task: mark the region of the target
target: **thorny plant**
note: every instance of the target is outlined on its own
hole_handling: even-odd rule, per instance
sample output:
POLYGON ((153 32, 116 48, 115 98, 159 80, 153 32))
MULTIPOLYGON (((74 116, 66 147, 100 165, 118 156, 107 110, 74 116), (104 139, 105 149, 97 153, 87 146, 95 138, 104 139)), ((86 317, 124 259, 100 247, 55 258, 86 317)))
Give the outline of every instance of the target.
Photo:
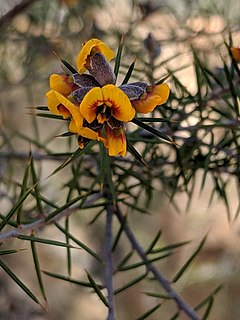
MULTIPOLYGON (((123 81, 116 85, 121 63, 125 61, 122 55, 124 44, 121 40, 117 53, 113 72, 108 61, 113 58, 113 52, 102 41, 94 39, 84 45, 77 58, 77 70, 64 60, 62 61, 66 75, 51 75, 50 80, 51 90, 47 93, 48 107, 44 106, 38 107, 38 116, 67 122, 69 131, 61 135, 69 140, 77 135, 79 148, 71 155, 54 153, 37 141, 31 141, 45 153, 30 153, 21 185, 13 181, 9 182, 1 172, 3 184, 13 186, 17 191, 18 198, 7 195, 13 207, 4 215, 1 211, 0 236, 1 242, 15 237, 30 242, 37 277, 43 300, 47 300, 42 274, 67 281, 88 288, 98 296, 108 310, 108 319, 116 319, 115 296, 138 283, 150 283, 153 279, 160 284, 158 292, 147 292, 148 295, 160 301, 155 306, 137 318, 146 319, 163 306, 169 299, 176 302, 176 311, 170 319, 177 319, 183 312, 191 319, 200 319, 199 313, 202 319, 208 319, 218 287, 205 299, 193 308, 178 293, 175 285, 185 272, 205 243, 206 237, 202 240, 197 248, 171 280, 166 279, 161 272, 161 261, 166 259, 186 242, 176 243, 166 247, 159 246, 160 231, 153 237, 152 242, 141 247, 128 221, 131 210, 146 214, 147 210, 140 199, 142 196, 148 205, 157 189, 156 182, 160 182, 162 191, 174 202, 174 196, 178 191, 186 192, 190 202, 198 171, 202 173, 202 190, 209 175, 214 182, 210 202, 216 194, 224 201, 230 222, 238 217, 240 205, 232 218, 229 208, 229 199, 227 193, 228 183, 233 176, 239 187, 239 75, 239 49, 233 46, 231 34, 226 44, 227 60, 223 60, 221 70, 213 71, 200 59, 196 50, 192 47, 192 52, 198 88, 196 94, 191 94, 172 71, 168 69, 168 78, 171 82, 171 92, 168 99, 169 87, 161 81, 154 81, 153 73, 156 68, 155 59, 159 53, 159 48, 150 34, 145 44, 149 53, 148 76, 151 86, 147 82, 130 80, 134 73, 135 61, 125 72, 123 81), (46 159, 65 159, 68 158, 52 174, 56 174, 70 166, 71 173, 64 183, 67 194, 64 205, 57 204, 43 195, 35 161, 46 159), (100 254, 72 234, 69 225, 71 214, 94 207, 96 214, 91 220, 91 224, 105 218, 105 228, 104 253, 100 254), (66 248, 68 276, 47 271, 42 271, 37 249, 37 242, 66 248), (82 248, 94 259, 99 267, 104 269, 104 276, 101 281, 96 281, 93 275, 87 270, 87 282, 71 278, 71 254, 75 246, 82 248), (65 242, 40 238, 40 229, 52 223, 66 238, 65 242), (117 277, 121 271, 144 270, 122 287, 114 288, 113 277, 117 277), (130 250, 119 257, 117 250, 121 245, 124 233, 130 244, 130 250), (140 117, 137 112, 146 113, 153 111, 152 116, 140 117), (115 217, 119 223, 117 232, 113 227, 115 217), (139 260, 134 259, 134 253, 138 253, 139 260), (30 211, 27 206, 28 200, 31 206, 30 211), (125 125, 131 121, 134 125, 125 125), (65 221, 61 224, 60 219, 65 221)), ((43 304, 40 300, 21 280, 8 265, 5 259, 0 259, 0 266, 36 303, 43 304)), ((2 151, 1 158, 11 158, 10 154, 3 149, 8 143, 8 138, 1 127, 2 151)), ((19 252, 19 250, 5 248, 0 251, 1 256, 19 252)), ((4 189, 0 193, 1 198, 7 197, 4 189)), ((26 158, 25 154, 18 153, 15 157, 26 158)))

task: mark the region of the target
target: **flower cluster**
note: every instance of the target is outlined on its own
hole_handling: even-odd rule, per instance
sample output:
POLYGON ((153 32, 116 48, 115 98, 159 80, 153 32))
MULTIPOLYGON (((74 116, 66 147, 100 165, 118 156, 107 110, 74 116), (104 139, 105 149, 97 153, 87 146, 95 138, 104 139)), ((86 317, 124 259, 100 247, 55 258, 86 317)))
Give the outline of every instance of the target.
POLYGON ((114 52, 104 43, 97 39, 92 39, 84 44, 76 59, 77 71, 69 75, 64 75, 52 74, 50 77, 50 90, 46 94, 48 101, 48 107, 51 112, 55 114, 60 115, 65 119, 70 118, 69 131, 78 134, 78 144, 81 149, 91 140, 101 141, 108 150, 108 155, 113 156, 118 155, 125 156, 127 147, 125 131, 126 123, 132 120, 137 112, 146 113, 153 111, 155 107, 166 102, 168 98, 170 90, 167 84, 149 85, 145 82, 135 82, 116 86, 116 78, 109 63, 114 57, 114 52))

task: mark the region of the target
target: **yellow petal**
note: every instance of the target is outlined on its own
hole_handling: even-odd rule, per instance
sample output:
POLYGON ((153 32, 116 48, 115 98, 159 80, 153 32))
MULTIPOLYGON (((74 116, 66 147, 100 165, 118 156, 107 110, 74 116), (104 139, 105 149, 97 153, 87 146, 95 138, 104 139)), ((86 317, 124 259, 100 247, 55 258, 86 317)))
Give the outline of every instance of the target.
POLYGON ((240 48, 237 48, 234 47, 230 48, 230 49, 233 57, 236 62, 240 62, 240 48))
POLYGON ((52 90, 51 90, 47 92, 46 95, 48 102, 48 107, 50 111, 54 114, 60 115, 65 119, 70 117, 70 113, 59 101, 56 97, 55 92, 52 90))
POLYGON ((89 128, 85 127, 83 127, 78 130, 78 134, 82 136, 91 140, 98 140, 98 133, 89 128))
POLYGON ((59 106, 59 101, 57 99, 53 90, 51 90, 47 92, 46 95, 48 102, 48 107, 50 111, 54 114, 60 115, 58 114, 60 114, 57 108, 58 104, 59 106))
POLYGON ((78 70, 79 73, 81 74, 86 70, 85 65, 89 56, 91 56, 91 52, 93 49, 97 51, 102 53, 108 61, 112 60, 114 57, 114 53, 105 43, 98 39, 94 38, 85 43, 79 53, 77 57, 76 63, 78 70))
POLYGON ((135 115, 135 111, 131 104, 131 103, 128 97, 122 90, 111 84, 107 85, 102 88, 103 99, 106 105, 111 108, 111 115, 115 118, 120 121, 127 122, 132 120, 135 115))
POLYGON ((74 120, 75 119, 71 119, 70 123, 69 124, 69 131, 73 133, 78 133, 78 129, 76 124, 74 120))
POLYGON ((52 74, 49 79, 51 89, 57 91, 62 94, 66 96, 70 94, 72 92, 75 85, 68 76, 56 74, 52 74))
POLYGON ((149 86, 147 89, 147 93, 143 95, 143 96, 136 100, 132 100, 131 102, 136 111, 142 113, 148 113, 153 111, 157 105, 161 105, 165 103, 168 99, 170 91, 169 87, 167 84, 163 83, 155 86, 149 86))
POLYGON ((84 96, 84 97, 80 105, 80 111, 83 117, 90 123, 96 118, 96 113, 98 106, 102 105, 104 103, 102 91, 100 87, 96 87, 92 89, 84 96))
POLYGON ((80 112, 79 107, 78 107, 75 105, 68 99, 56 91, 54 91, 56 98, 70 113, 75 122, 77 127, 80 128, 82 127, 83 122, 83 118, 80 112))
POLYGON ((127 147, 126 140, 125 132, 123 128, 117 129, 112 129, 107 126, 106 127, 107 141, 107 145, 109 156, 115 156, 117 155, 126 156, 127 147))
POLYGON ((89 128, 85 127, 78 128, 74 120, 75 119, 71 119, 69 126, 69 131, 75 133, 76 133, 81 136, 85 138, 87 138, 91 140, 98 140, 99 135, 98 132, 96 132, 89 128))

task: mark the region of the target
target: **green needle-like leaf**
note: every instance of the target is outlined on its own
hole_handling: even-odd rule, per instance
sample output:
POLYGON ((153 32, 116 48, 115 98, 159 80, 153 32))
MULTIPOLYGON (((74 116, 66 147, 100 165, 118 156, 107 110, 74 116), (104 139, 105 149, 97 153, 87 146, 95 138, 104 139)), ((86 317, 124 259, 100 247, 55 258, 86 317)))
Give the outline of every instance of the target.
POLYGON ((168 254, 161 255, 161 256, 149 259, 146 261, 142 261, 131 264, 132 265, 122 266, 118 267, 118 271, 125 271, 133 269, 140 267, 144 265, 148 265, 148 264, 165 258, 171 255, 171 253, 166 253, 168 254))
POLYGON ((39 300, 37 298, 30 290, 16 275, 1 259, 0 262, 0 266, 17 284, 30 298, 38 304, 40 304, 39 300))
POLYGON ((120 226, 119 231, 118 231, 112 246, 112 252, 114 252, 115 248, 116 250, 117 244, 118 244, 123 231, 124 231, 124 228, 127 220, 127 216, 124 216, 124 219, 120 226))
POLYGON ((33 236, 21 235, 20 234, 17 238, 21 240, 31 241, 32 242, 36 242, 44 244, 57 246, 78 249, 78 248, 66 243, 54 240, 46 239, 44 237, 44 239, 33 236))
POLYGON ((146 319, 158 309, 161 307, 161 304, 158 304, 152 308, 136 319, 137 320, 142 320, 146 319))
POLYGON ((156 235, 152 242, 151 243, 146 251, 146 254, 150 253, 153 249, 160 238, 162 233, 162 232, 163 231, 159 230, 156 235))
POLYGON ((208 304, 209 300, 217 295, 217 294, 221 289, 222 291, 223 286, 221 285, 220 285, 216 287, 205 299, 194 308, 194 310, 198 311, 199 310, 207 304, 208 304))
POLYGON ((32 181, 35 187, 34 188, 35 193, 35 197, 37 204, 38 211, 40 215, 43 215, 43 209, 41 196, 39 188, 38 179, 36 172, 36 171, 32 154, 31 152, 30 165, 31 169, 32 181))
POLYGON ((77 72, 77 70, 70 65, 66 60, 62 59, 61 60, 61 61, 63 64, 67 72, 67 74, 76 74, 77 72))
POLYGON ((122 260, 118 265, 118 267, 119 269, 126 265, 126 264, 132 256, 133 255, 133 251, 130 251, 122 260))
MULTIPOLYGON (((77 279, 72 279, 71 277, 67 276, 65 276, 53 273, 46 271, 41 271, 45 274, 54 278, 55 278, 69 282, 74 284, 79 285, 83 287, 91 288, 93 287, 91 283, 83 281, 75 280, 77 279)), ((98 288, 103 289, 103 286, 99 284, 97 284, 98 288)))
POLYGON ((81 149, 79 148, 73 153, 71 155, 63 164, 56 169, 54 171, 50 176, 52 176, 54 175, 68 165, 78 157, 83 154, 87 152, 92 146, 92 142, 89 142, 84 149, 81 149))
POLYGON ((148 272, 146 272, 141 275, 135 278, 122 287, 115 290, 114 293, 116 295, 122 292, 131 287, 137 283, 141 281, 146 278, 146 277, 148 274, 148 272))
POLYGON ((210 314, 210 312, 213 306, 214 300, 214 299, 215 298, 211 297, 208 302, 207 308, 202 318, 202 320, 206 320, 210 314))
POLYGON ((124 36, 122 36, 120 40, 120 41, 116 57, 114 69, 114 73, 116 77, 116 79, 118 75, 121 62, 121 59, 123 47, 124 36))
POLYGON ((177 312, 168 320, 174 320, 178 319, 178 317, 180 314, 181 313, 177 312))
POLYGON ((148 297, 149 296, 162 299, 166 300, 170 300, 173 298, 170 296, 165 294, 153 292, 144 292, 144 295, 145 293, 148 297))
POLYGON ((173 279, 172 282, 177 282, 181 277, 186 270, 190 265, 194 259, 198 254, 201 250, 205 243, 207 236, 207 234, 202 240, 197 248, 194 252, 186 262, 183 266, 178 272, 173 279))
MULTIPOLYGON (((72 259, 70 247, 67 247, 67 263, 68 275, 71 276, 72 264, 72 259)), ((66 240, 66 244, 70 245, 70 239, 68 235, 69 233, 69 224, 70 222, 68 216, 65 221, 65 230, 68 232, 65 234, 66 240)))
POLYGON ((36 245, 34 241, 31 241, 31 246, 32 254, 34 262, 34 264, 38 281, 39 286, 43 297, 46 302, 47 300, 47 299, 44 286, 40 269, 40 266, 37 251, 36 245))
POLYGON ((1 231, 10 220, 17 211, 19 207, 21 207, 23 203, 26 199, 31 193, 34 188, 35 187, 33 187, 29 189, 23 194, 21 196, 17 202, 5 217, 1 222, 0 225, 0 229, 1 231))
POLYGON ((62 232, 70 238, 68 239, 70 239, 77 244, 87 252, 100 262, 102 262, 102 259, 92 250, 88 247, 82 242, 78 239, 76 238, 70 233, 57 223, 55 223, 56 227, 62 232))
POLYGON ((108 303, 105 297, 101 291, 101 289, 90 274, 85 270, 90 283, 91 283, 92 287, 97 295, 107 308, 109 307, 108 303))
POLYGON ((154 128, 149 126, 145 123, 141 121, 140 121, 136 118, 135 118, 130 121, 142 128, 148 131, 154 135, 157 136, 162 139, 171 144, 175 144, 172 140, 172 139, 167 136, 164 134, 163 134, 154 128))
POLYGON ((184 241, 182 242, 181 242, 173 244, 168 245, 163 247, 153 249, 148 253, 153 254, 165 251, 173 250, 180 247, 184 246, 190 243, 192 241, 184 241))
POLYGON ((127 148, 130 153, 141 163, 145 166, 148 167, 150 167, 147 164, 144 160, 140 153, 136 150, 129 140, 127 140, 127 148))
MULTIPOLYGON (((70 201, 69 200, 66 204, 50 213, 45 219, 45 222, 47 222, 52 219, 57 215, 63 211, 67 209, 71 206, 76 203, 80 200, 84 199, 87 196, 85 195, 81 195, 79 196, 78 196, 70 201)), ((80 203, 79 206, 80 208, 80 203)))
POLYGON ((17 253, 21 251, 25 250, 27 249, 20 249, 16 250, 12 249, 6 249, 4 250, 0 250, 0 255, 5 255, 17 253))
POLYGON ((153 117, 155 118, 149 117, 137 117, 136 119, 142 122, 149 122, 153 123, 162 122, 171 123, 172 121, 168 119, 163 118, 159 118, 153 117))
POLYGON ((48 113, 42 113, 38 112, 40 113, 36 113, 36 116, 46 118, 57 120, 65 121, 62 116, 57 115, 48 113))
POLYGON ((134 69, 135 63, 136 60, 134 60, 130 66, 122 82, 122 84, 127 84, 131 77, 132 73, 134 69))
MULTIPOLYGON (((26 166, 22 182, 21 186, 20 197, 23 196, 27 189, 28 180, 29 174, 31 164, 31 160, 32 158, 30 153, 30 160, 29 160, 27 165, 26 166)), ((17 222, 20 226, 21 222, 22 208, 22 205, 21 204, 17 210, 17 222)))

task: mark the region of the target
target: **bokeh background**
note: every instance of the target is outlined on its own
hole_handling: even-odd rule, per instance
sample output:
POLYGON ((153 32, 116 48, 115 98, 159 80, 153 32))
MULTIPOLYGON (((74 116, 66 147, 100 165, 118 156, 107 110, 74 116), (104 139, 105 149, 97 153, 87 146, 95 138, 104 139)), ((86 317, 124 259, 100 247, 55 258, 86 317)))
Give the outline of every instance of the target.
MULTIPOLYGON (((67 170, 51 178, 46 179, 61 162, 41 157, 43 151, 68 152, 75 150, 76 146, 68 141, 54 138, 64 131, 62 123, 55 121, 35 117, 33 106, 46 105, 45 93, 48 89, 48 78, 51 73, 62 73, 58 56, 74 64, 76 56, 83 42, 93 37, 101 38, 116 52, 120 38, 124 34, 125 43, 123 61, 120 70, 122 77, 131 63, 136 57, 136 67, 133 75, 134 79, 152 81, 166 76, 170 69, 193 95, 197 87, 192 59, 191 46, 195 48, 200 56, 207 61, 212 70, 220 70, 221 62, 228 55, 224 42, 231 30, 234 45, 238 47, 240 43, 240 13, 239 0, 220 1, 214 0, 151 0, 147 1, 127 0, 46 0, 26 1, 26 8, 20 8, 18 13, 11 15, 13 7, 22 2, 13 0, 0 0, 0 122, 1 139, 0 160, 0 211, 3 215, 12 207, 14 190, 8 190, 7 180, 21 181, 30 146, 35 153, 41 172, 41 181, 46 197, 61 203, 62 189, 67 170), (151 57, 148 49, 149 39, 154 40, 156 52, 156 63, 160 66, 153 72, 150 65, 151 57)), ((151 241, 152 235, 160 228, 163 233, 161 240, 164 245, 185 241, 192 240, 188 246, 180 249, 167 261, 160 264, 161 271, 170 278, 179 268, 205 235, 208 233, 206 244, 194 263, 178 284, 177 289, 191 305, 196 305, 219 285, 224 285, 216 296, 212 312, 208 319, 231 320, 240 318, 240 306, 239 302, 240 288, 240 231, 239 218, 229 224, 228 213, 233 218, 238 208, 239 198, 239 187, 234 178, 228 184, 227 191, 230 200, 228 210, 220 199, 215 197, 209 206, 213 181, 208 177, 205 188, 201 190, 202 172, 199 172, 194 192, 189 203, 187 195, 182 192, 176 193, 173 205, 165 195, 156 191, 150 208, 151 217, 132 212, 130 219, 134 226, 136 234, 142 243, 151 241)), ((65 320, 97 320, 106 318, 106 309, 95 295, 89 294, 89 290, 49 277, 44 277, 49 306, 47 313, 28 298, 26 294, 0 269, 0 319, 5 320, 65 320)), ((118 319, 132 320, 156 303, 153 299, 140 294, 148 288, 137 285, 117 297, 118 319)), ((78 235, 91 246, 100 248, 102 227, 100 221, 91 228, 85 228, 94 213, 90 210, 86 210, 72 217, 72 233, 78 235)), ((31 254, 27 250, 19 254, 8 257, 6 261, 21 279, 38 295, 39 291, 35 276, 31 254)), ((66 272, 66 251, 62 248, 40 245, 41 269, 61 273, 66 272)), ((78 279, 85 277, 84 267, 97 275, 101 273, 87 255, 77 250, 73 252, 73 278, 78 279)), ((168 303, 161 308, 158 315, 152 316, 148 319, 170 319, 172 304, 168 303)), ((42 237, 64 240, 63 236, 50 226, 40 232, 42 237)), ((27 248, 28 244, 19 246, 14 239, 7 244, 27 248)), ((126 280, 124 276, 117 284, 123 284, 126 280)), ((167 80, 171 87, 171 79, 167 80)))

